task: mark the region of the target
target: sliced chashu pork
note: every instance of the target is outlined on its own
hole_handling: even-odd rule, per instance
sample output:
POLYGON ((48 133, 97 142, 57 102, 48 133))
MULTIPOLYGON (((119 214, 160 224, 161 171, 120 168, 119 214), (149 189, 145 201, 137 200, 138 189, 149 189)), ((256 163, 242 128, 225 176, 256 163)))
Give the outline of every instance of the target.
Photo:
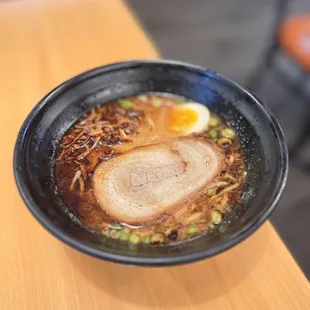
POLYGON ((164 144, 157 144, 135 148, 125 154, 101 163, 97 168, 93 177, 94 194, 100 206, 113 217, 118 220, 130 224, 143 224, 155 221, 162 216, 169 213, 182 204, 198 195, 201 189, 211 183, 221 170, 224 160, 224 156, 216 146, 200 139, 193 138, 174 140, 164 144))

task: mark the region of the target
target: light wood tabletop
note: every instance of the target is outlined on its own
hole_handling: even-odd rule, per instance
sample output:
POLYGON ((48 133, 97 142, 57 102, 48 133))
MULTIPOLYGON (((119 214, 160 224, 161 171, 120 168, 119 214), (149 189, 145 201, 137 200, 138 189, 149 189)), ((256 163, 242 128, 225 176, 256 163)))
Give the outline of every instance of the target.
POLYGON ((244 310, 260 309, 299 310, 310 309, 310 291, 308 282, 272 227, 268 222, 245 242, 226 252, 211 259, 186 266, 154 269, 122 266, 101 261, 75 251, 54 238, 38 224, 25 207, 18 193, 13 179, 12 156, 16 136, 22 121, 42 96, 62 81, 89 68, 121 60, 159 57, 156 49, 126 5, 118 0, 10 0, 0 2, 0 36, 1 40, 0 57, 1 68, 0 72, 2 117, 1 128, 3 142, 0 154, 2 175, 1 184, 0 249, 0 310, 41 310, 59 309, 63 310, 94 309, 232 309, 244 310))

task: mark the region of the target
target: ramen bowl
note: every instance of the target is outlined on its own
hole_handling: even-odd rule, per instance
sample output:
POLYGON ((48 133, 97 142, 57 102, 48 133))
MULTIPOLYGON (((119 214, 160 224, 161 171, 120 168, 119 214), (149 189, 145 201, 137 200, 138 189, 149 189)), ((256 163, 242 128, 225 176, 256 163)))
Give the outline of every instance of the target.
POLYGON ((26 205, 37 220, 54 236, 75 249, 101 259, 124 264, 150 266, 164 266, 188 263, 207 258, 230 248, 250 236, 270 215, 277 205, 286 184, 288 169, 288 154, 283 134, 279 125, 269 109, 250 93, 234 82, 218 74, 197 66, 171 61, 130 61, 105 66, 91 70, 74 77, 55 88, 36 105, 23 124, 18 135, 14 155, 14 174, 19 191, 26 205), (234 129, 240 140, 244 154, 247 170, 247 180, 241 200, 234 208, 212 232, 172 245, 131 246, 96 234, 82 225, 69 211, 58 194, 54 174, 57 148, 62 138, 75 122, 94 107, 119 98, 133 96, 149 92, 160 94, 170 94, 184 97, 207 106, 210 110, 221 116, 225 122, 234 129))

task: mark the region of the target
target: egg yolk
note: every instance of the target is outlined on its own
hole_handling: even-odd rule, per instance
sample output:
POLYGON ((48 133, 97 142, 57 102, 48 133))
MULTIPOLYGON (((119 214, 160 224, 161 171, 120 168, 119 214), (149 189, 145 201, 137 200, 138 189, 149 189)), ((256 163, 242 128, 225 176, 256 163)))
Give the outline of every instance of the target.
POLYGON ((185 132, 191 129, 196 123, 198 119, 198 114, 195 110, 188 108, 176 108, 178 109, 173 109, 170 115, 169 124, 169 131, 176 132, 185 132))

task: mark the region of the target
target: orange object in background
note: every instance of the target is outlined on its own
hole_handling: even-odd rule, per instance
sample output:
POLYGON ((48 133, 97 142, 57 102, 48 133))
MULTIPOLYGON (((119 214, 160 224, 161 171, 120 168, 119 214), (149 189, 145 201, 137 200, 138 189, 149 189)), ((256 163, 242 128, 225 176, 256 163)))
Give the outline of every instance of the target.
POLYGON ((301 67, 307 71, 310 71, 310 14, 291 17, 286 19, 285 19, 280 27, 279 38, 280 45, 282 49, 288 53, 301 67))

